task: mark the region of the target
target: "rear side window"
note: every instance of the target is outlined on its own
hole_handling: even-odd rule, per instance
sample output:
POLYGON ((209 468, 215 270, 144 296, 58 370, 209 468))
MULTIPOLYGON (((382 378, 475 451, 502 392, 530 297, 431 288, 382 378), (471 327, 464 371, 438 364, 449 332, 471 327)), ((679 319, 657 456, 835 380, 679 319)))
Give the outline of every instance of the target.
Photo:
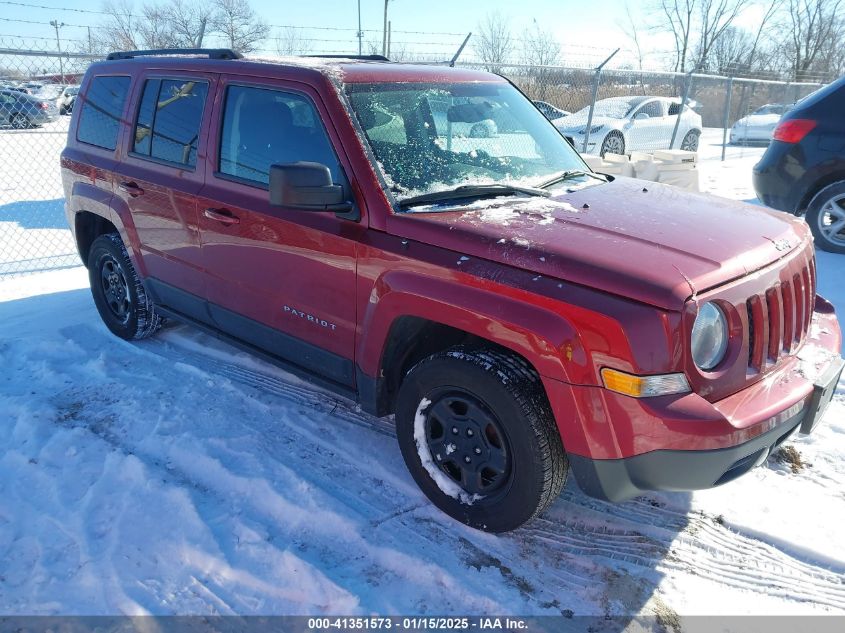
POLYGON ((269 184, 269 169, 271 165, 305 161, 317 162, 329 167, 334 183, 341 183, 340 166, 319 116, 312 103, 304 96, 283 91, 231 85, 227 90, 221 136, 219 169, 220 173, 264 184, 269 184))
POLYGON ((119 122, 127 97, 130 81, 129 76, 99 76, 93 78, 88 88, 82 107, 77 132, 77 140, 89 144, 111 150, 116 148, 119 129, 119 122))
POLYGON ((151 79, 146 81, 139 107, 133 142, 133 153, 192 168, 196 165, 197 149, 199 132, 208 89, 208 83, 203 81, 177 79, 151 79))

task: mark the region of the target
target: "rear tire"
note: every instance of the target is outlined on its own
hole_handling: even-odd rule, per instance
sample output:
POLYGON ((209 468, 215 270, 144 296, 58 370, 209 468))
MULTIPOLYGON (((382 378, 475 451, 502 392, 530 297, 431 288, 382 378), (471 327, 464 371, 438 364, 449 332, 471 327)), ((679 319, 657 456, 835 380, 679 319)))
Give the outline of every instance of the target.
POLYGON ((834 253, 845 254, 845 181, 840 181, 827 186, 814 196, 808 207, 805 218, 814 237, 816 245, 823 250, 834 253))
POLYGON ((565 482, 568 466, 557 427, 538 375, 524 360, 512 354, 494 349, 475 349, 457 347, 425 358, 408 372, 399 390, 396 415, 397 436, 405 463, 422 492, 439 508, 453 518, 472 527, 491 532, 504 532, 519 527, 543 511, 557 498, 565 482))
POLYGON ((155 310, 154 304, 149 299, 120 237, 116 232, 99 236, 92 244, 88 259, 89 280, 94 301, 101 318, 112 333, 126 340, 134 340, 149 337, 160 328, 162 320, 155 310))

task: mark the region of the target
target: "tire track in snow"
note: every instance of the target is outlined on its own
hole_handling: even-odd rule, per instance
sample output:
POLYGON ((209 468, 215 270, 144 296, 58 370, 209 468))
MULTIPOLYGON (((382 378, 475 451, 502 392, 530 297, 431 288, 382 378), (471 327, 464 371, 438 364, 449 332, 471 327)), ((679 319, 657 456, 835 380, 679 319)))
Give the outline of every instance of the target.
MULTIPOLYGON (((366 534, 367 529, 385 529, 383 524, 392 523, 382 536, 375 539, 357 536, 363 542, 333 551, 330 564, 319 557, 323 546, 319 538, 313 548, 309 544, 313 539, 304 531, 293 541, 298 556, 320 569, 340 587, 347 588, 360 582, 358 564, 364 551, 377 567, 380 557, 383 561, 377 576, 380 582, 385 575, 397 575, 406 583, 405 571, 392 569, 391 556, 414 557, 405 567, 422 589, 427 583, 439 589, 456 585, 449 593, 458 610, 462 604, 485 610, 492 607, 489 595, 491 588, 482 577, 465 578, 465 567, 458 564, 462 548, 453 534, 448 538, 434 538, 431 526, 443 523, 443 531, 454 529, 474 532, 439 515, 421 495, 408 477, 408 485, 421 502, 397 508, 397 500, 406 499, 388 480, 386 485, 364 485, 369 494, 362 496, 355 493, 361 489, 360 483, 350 489, 338 484, 339 477, 328 476, 317 467, 299 460, 296 475, 322 496, 346 506, 341 515, 359 517, 364 523, 355 530, 356 534, 366 534), (437 564, 431 561, 456 561, 424 581, 419 576, 420 571, 437 564), (423 516, 420 521, 415 515, 420 509, 423 516), (427 552, 428 556, 420 559, 419 552, 427 552), (409 521, 391 522, 400 517, 409 521)), ((340 471, 355 465, 354 457, 345 456, 329 438, 321 438, 307 429, 313 426, 314 416, 308 416, 312 424, 295 425, 285 422, 284 434, 270 431, 277 422, 268 416, 266 425, 240 419, 237 423, 263 439, 251 447, 258 454, 267 454, 273 463, 293 445, 311 451, 307 443, 336 450, 340 471), (295 439, 280 446, 278 438, 291 436, 295 439)), ((118 450, 136 455, 145 463, 190 490, 197 490, 200 496, 209 495, 224 503, 231 503, 231 490, 218 490, 203 477, 172 462, 167 455, 145 450, 142 442, 123 443, 115 434, 100 434, 96 426, 82 425, 118 450)), ((269 395, 284 399, 286 406, 297 404, 316 409, 322 415, 337 420, 349 409, 328 405, 318 390, 311 390, 283 383, 269 395)), ((246 508, 250 500, 238 497, 239 516, 263 525, 268 533, 289 542, 291 536, 277 517, 259 507, 246 508)), ((102 352, 96 341, 106 336, 93 328, 82 326, 64 330, 63 334, 90 352, 102 352)), ((128 344, 136 353, 144 353, 140 348, 152 348, 163 352, 155 355, 172 362, 186 364, 186 357, 170 346, 151 346, 145 341, 142 345, 128 344)), ((554 601, 554 595, 543 587, 538 587, 533 595, 521 592, 525 601, 536 608, 554 601)), ((518 572, 502 574, 505 583, 496 582, 501 599, 512 600, 505 591, 511 591, 521 577, 518 572)), ((216 373, 207 371, 204 356, 195 355, 190 360, 198 362, 188 370, 212 378, 216 373)), ((273 473, 261 471, 249 474, 256 480, 273 479, 273 473)), ((356 411, 359 420, 374 419, 356 411)), ((249 379, 249 387, 265 381, 249 379)), ((243 376, 242 372, 227 372, 227 376, 243 376)), ((508 570, 509 564, 488 566, 508 570)), ((569 588, 574 591, 583 585, 570 583, 569 588)), ((346 541, 341 533, 333 540, 346 541)), ((206 453, 196 457, 215 459, 206 453)), ((198 513, 202 511, 201 501, 196 504, 198 513)), ((221 543, 223 549, 228 551, 228 545, 221 543)), ((88 397, 96 400, 93 391, 88 397)), ((237 478, 245 476, 232 473, 237 478)))
MULTIPOLYGON (((764 592, 790 600, 809 601, 845 611, 845 575, 801 560, 759 539, 747 536, 716 523, 706 516, 675 511, 647 497, 620 504, 610 504, 587 497, 568 486, 548 517, 540 517, 516 532, 501 538, 505 541, 518 541, 541 560, 550 547, 558 554, 620 562, 647 570, 664 569, 695 575, 725 585, 752 592, 764 592), (568 516, 587 517, 579 521, 568 516)), ((294 384, 284 379, 153 339, 132 345, 143 350, 207 373, 215 374, 304 406, 325 408, 328 397, 318 389, 294 384)), ((392 423, 361 413, 351 402, 329 397, 334 406, 326 414, 390 437, 395 437, 392 423)), ((409 531, 430 544, 433 539, 419 533, 420 522, 414 515, 421 506, 404 506, 371 519, 379 526, 391 521, 407 526, 409 531)), ((509 556, 505 547, 493 558, 519 578, 529 574, 519 556, 509 556)), ((552 573, 558 581, 577 586, 578 578, 552 573)), ((440 527, 433 532, 447 532, 448 528, 440 527)))
MULTIPOLYGON (((619 529, 578 521, 538 518, 517 533, 575 556, 600 557, 624 562, 648 569, 661 567, 692 574, 741 589, 760 592, 765 591, 793 600, 816 602, 845 611, 845 575, 804 562, 758 539, 748 537, 714 522, 707 517, 680 513, 643 498, 620 504, 609 504, 567 489, 562 495, 563 501, 591 510, 601 517, 612 517, 634 525, 632 529, 619 529), (677 535, 668 551, 662 541, 647 534, 656 531, 677 535)), ((268 384, 273 393, 288 398, 295 397, 309 403, 320 402, 318 392, 233 364, 212 359, 212 367, 228 377, 260 389, 268 384)), ((394 437, 393 424, 360 413, 343 404, 343 419, 394 437)), ((183 358, 202 367, 208 357, 188 350, 183 358)), ((179 355, 183 351, 170 348, 169 353, 179 355)))

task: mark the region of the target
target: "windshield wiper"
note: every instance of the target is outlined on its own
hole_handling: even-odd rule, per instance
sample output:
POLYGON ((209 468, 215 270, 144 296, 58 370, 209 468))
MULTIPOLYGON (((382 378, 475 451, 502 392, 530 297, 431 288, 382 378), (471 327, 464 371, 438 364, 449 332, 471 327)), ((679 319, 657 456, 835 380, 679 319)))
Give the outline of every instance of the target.
POLYGON ((518 194, 545 197, 549 197, 550 193, 540 188, 525 187, 495 183, 489 184, 462 185, 451 189, 427 193, 409 197, 399 200, 399 208, 405 208, 419 204, 445 201, 466 198, 476 198, 518 194))
POLYGON ((557 174, 553 177, 545 181, 538 185, 538 189, 542 190, 564 181, 582 177, 589 177, 594 178, 603 182, 607 182, 607 178, 599 174, 575 169, 566 170, 557 174))

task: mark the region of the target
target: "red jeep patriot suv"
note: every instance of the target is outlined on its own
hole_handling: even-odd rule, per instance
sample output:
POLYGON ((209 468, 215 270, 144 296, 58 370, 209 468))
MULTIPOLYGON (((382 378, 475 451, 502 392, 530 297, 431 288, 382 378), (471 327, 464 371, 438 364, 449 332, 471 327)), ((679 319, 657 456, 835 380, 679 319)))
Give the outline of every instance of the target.
POLYGON ((805 223, 788 215, 657 184, 593 173, 555 128, 516 87, 500 76, 466 69, 389 63, 382 58, 248 60, 229 50, 191 50, 168 55, 153 51, 116 53, 90 67, 83 80, 61 161, 67 216, 89 274, 94 301, 109 330, 128 340, 152 335, 165 317, 191 323, 360 402, 374 416, 394 414, 400 450, 417 484, 438 507, 461 522, 489 531, 513 530, 553 502, 570 468, 587 494, 620 501, 646 490, 689 490, 721 485, 753 468, 795 431, 810 433, 831 397, 842 369, 841 334, 832 306, 816 294, 813 242, 805 223))

